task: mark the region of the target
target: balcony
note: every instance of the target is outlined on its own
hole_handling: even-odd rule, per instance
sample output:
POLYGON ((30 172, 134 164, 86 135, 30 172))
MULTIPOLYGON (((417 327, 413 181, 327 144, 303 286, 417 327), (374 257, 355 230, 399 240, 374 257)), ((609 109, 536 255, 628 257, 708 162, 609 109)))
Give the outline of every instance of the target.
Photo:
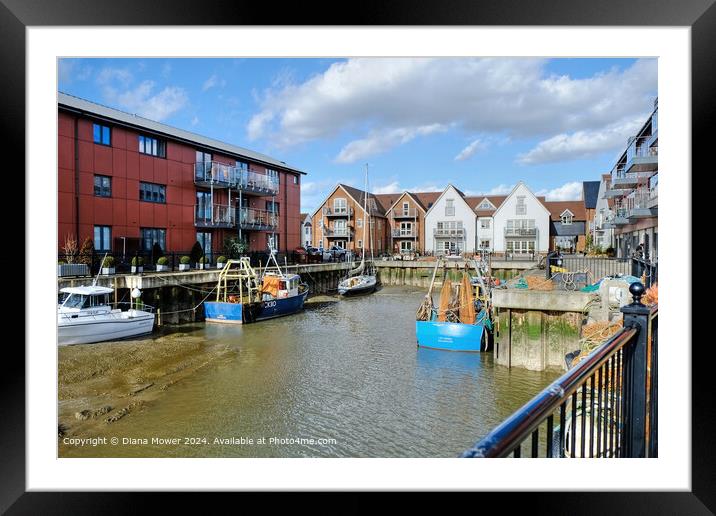
POLYGON ((354 215, 354 211, 352 207, 348 208, 349 207, 341 207, 335 208, 325 207, 321 210, 323 215, 329 217, 351 217, 354 215))
POLYGON ((272 196, 277 194, 279 190, 279 181, 277 176, 272 176, 265 173, 259 173, 242 169, 237 169, 237 177, 236 188, 244 193, 265 196, 272 196))
POLYGON ((606 214, 602 228, 605 229, 614 229, 619 226, 629 224, 629 220, 627 216, 627 210, 624 208, 618 208, 614 211, 611 211, 606 214))
POLYGON ((656 171, 658 168, 658 139, 650 135, 633 139, 630 143, 627 149, 627 160, 625 168, 625 172, 635 172, 656 171))
POLYGON ((434 228, 433 233, 434 237, 439 238, 463 238, 465 234, 464 228, 454 228, 450 229, 442 228, 434 228))
POLYGON ((634 188, 641 184, 646 183, 650 177, 657 173, 657 171, 653 170, 654 171, 625 173, 621 176, 617 176, 611 181, 614 189, 634 188))
POLYGON ((324 228, 323 231, 324 235, 328 238, 347 238, 353 234, 353 229, 348 227, 343 228, 324 228))
POLYGON ((413 219, 417 217, 417 208, 406 209, 408 210, 402 209, 397 209, 393 210, 392 214, 394 219, 408 218, 413 219))
POLYGON ((220 188, 230 188, 235 185, 238 171, 237 167, 214 161, 207 161, 205 162, 196 162, 194 166, 194 183, 198 186, 220 188))
POLYGON ((628 188, 618 188, 614 186, 610 186, 605 192, 604 197, 607 198, 615 198, 625 196, 632 190, 628 188))
POLYGON ((233 188, 248 194, 267 196, 275 195, 279 189, 278 177, 263 173, 258 173, 234 166, 214 161, 195 162, 194 182, 196 186, 219 188, 233 188))
POLYGON ((418 236, 416 230, 412 229, 408 229, 392 228, 392 238, 414 238, 418 236))
POLYGON ((274 231, 278 229, 279 218, 278 214, 270 211, 252 208, 242 208, 238 210, 239 212, 239 227, 244 230, 267 231, 274 231))
POLYGON ((510 228, 508 227, 504 229, 504 237, 523 237, 536 238, 537 234, 537 228, 510 228))
POLYGON ((208 205, 200 204, 194 206, 194 223, 195 227, 208 228, 231 228, 235 227, 235 211, 234 207, 226 205, 208 205))
POLYGON ((652 192, 647 188, 641 188, 636 190, 624 199, 622 206, 625 212, 625 216, 633 223, 636 219, 656 217, 657 215, 657 207, 651 207, 649 206, 652 199, 652 192))

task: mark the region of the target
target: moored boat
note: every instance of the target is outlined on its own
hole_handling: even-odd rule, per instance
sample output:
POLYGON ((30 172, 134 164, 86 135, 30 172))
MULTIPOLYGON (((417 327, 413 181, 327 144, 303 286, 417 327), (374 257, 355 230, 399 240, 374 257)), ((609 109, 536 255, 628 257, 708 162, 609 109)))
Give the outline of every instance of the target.
POLYGON ((153 308, 138 301, 129 304, 128 310, 113 307, 109 300, 109 296, 114 290, 110 288, 93 285, 87 286, 64 288, 60 290, 61 297, 58 304, 58 345, 84 344, 123 339, 147 334, 152 332, 155 318, 153 308))
POLYGON ((479 267, 475 268, 478 274, 475 284, 470 276, 464 271, 461 283, 453 284, 448 278, 443 281, 439 307, 433 307, 432 294, 436 272, 442 260, 437 260, 428 292, 416 315, 416 337, 418 346, 443 350, 479 352, 487 350, 490 342, 489 334, 492 330, 489 295, 479 267))
POLYGON ((282 271, 275 259, 275 252, 271 251, 269 260, 273 262, 275 267, 270 269, 268 264, 260 274, 253 268, 248 257, 228 261, 219 276, 216 301, 204 301, 205 321, 211 323, 225 323, 244 324, 293 314, 302 310, 308 294, 308 286, 302 282, 299 274, 287 274, 282 271))

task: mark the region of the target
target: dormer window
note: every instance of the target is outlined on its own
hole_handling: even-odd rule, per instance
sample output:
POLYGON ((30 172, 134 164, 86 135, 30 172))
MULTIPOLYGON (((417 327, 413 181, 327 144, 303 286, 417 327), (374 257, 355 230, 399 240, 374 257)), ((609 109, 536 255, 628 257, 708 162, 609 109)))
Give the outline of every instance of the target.
POLYGON ((573 220, 573 214, 570 210, 565 210, 561 215, 561 223, 564 225, 571 225, 573 220))

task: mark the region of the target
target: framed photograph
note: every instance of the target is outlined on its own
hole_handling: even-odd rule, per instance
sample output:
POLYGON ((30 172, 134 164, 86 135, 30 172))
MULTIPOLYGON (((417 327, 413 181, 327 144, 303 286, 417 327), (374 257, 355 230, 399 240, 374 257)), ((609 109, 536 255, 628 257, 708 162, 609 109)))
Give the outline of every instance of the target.
POLYGON ((314 20, 298 5, 276 13, 258 5, 236 14, 197 5, 98 4, 93 12, 71 2, 4 2, 2 10, 6 135, 15 166, 25 169, 26 340, 3 377, 7 417, 2 428, 0 508, 10 514, 90 512, 99 504, 120 504, 135 491, 367 490, 530 491, 531 504, 553 506, 552 491, 571 513, 624 512, 638 504, 650 513, 705 513, 716 505, 710 442, 711 404, 704 360, 691 361, 691 171, 704 155, 712 106, 716 10, 712 1, 601 3, 555 1, 545 5, 479 2, 361 7, 360 25, 347 26, 325 14, 314 20), (663 160, 667 172, 659 197, 658 170, 663 160))

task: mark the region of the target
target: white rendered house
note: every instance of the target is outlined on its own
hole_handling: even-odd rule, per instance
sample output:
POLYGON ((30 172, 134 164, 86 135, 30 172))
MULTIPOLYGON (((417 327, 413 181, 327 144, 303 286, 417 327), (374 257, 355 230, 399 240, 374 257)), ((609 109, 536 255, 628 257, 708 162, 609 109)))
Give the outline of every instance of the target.
POLYGON ((494 239, 493 252, 512 254, 546 254, 549 248, 550 234, 550 212, 544 205, 521 180, 513 189, 494 213, 492 218, 494 239))
POLYGON ((425 216, 425 250, 439 255, 450 254, 458 254, 464 252, 470 253, 475 251, 476 233, 476 214, 464 198, 464 194, 452 185, 450 183, 443 192, 428 210, 425 216))

